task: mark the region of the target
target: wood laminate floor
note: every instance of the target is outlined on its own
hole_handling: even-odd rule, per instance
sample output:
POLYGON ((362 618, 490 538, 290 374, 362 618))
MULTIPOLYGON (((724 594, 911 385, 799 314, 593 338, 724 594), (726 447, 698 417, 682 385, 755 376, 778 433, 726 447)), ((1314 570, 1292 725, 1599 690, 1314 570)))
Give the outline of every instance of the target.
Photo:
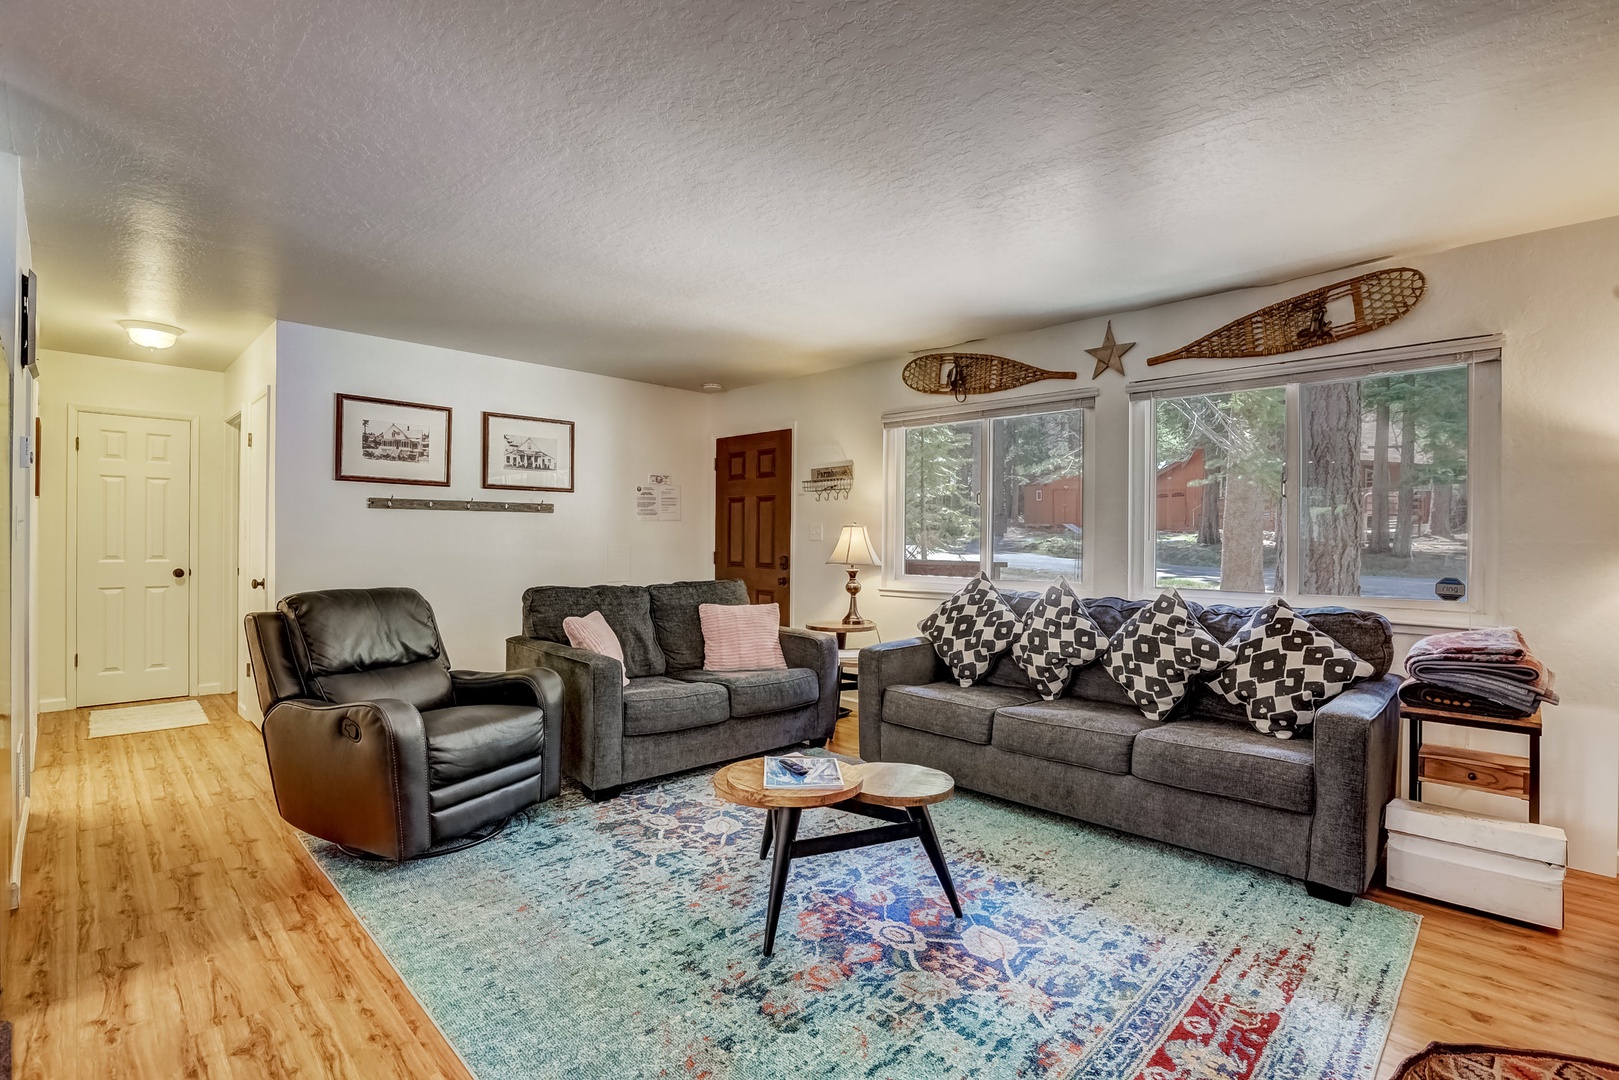
MULTIPOLYGON (((275 811, 257 730, 235 715, 233 698, 203 698, 209 725, 89 741, 85 710, 42 716, 20 910, 14 916, 2 1008, 15 1027, 16 1076, 41 1080, 195 1077, 468 1077, 468 1073, 275 811)), ((1424 921, 1379 1076, 1389 1076, 1402 1057, 1433 1040, 1507 1043, 1619 1060, 1619 882, 1575 872, 1568 881, 1568 929, 1557 935, 1383 892, 1374 898, 1422 913, 1424 921)), ((856 754, 855 719, 841 721, 831 749, 856 754)))

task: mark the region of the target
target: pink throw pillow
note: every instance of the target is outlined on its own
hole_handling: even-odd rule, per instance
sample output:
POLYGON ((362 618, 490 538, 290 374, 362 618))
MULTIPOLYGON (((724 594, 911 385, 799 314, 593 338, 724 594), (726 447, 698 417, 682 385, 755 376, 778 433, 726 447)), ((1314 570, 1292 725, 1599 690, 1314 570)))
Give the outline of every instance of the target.
MULTIPOLYGON (((571 646, 603 655, 619 661, 622 667, 625 662, 620 642, 615 633, 599 611, 594 611, 583 617, 568 617, 563 620, 563 629, 571 646)), ((623 681, 626 686, 630 681, 626 673, 623 681)))
POLYGON ((779 641, 780 624, 779 604, 765 605, 732 605, 700 604, 699 611, 705 650, 704 671, 734 671, 788 668, 779 641))

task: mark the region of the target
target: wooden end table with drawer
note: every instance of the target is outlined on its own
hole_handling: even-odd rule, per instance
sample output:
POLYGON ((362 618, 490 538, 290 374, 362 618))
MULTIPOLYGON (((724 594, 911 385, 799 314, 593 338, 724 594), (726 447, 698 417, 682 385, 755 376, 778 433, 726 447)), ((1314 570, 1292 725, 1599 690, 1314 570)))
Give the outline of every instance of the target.
POLYGON ((1528 822, 1540 822, 1541 765, 1540 740, 1542 725, 1540 712, 1523 719, 1497 718, 1403 704, 1400 713, 1408 721, 1408 798, 1421 802, 1421 784, 1426 783, 1490 792, 1528 801, 1528 822), (1466 728, 1499 731, 1525 735, 1528 740, 1528 756, 1499 754, 1467 748, 1423 743, 1423 724, 1431 722, 1466 728))

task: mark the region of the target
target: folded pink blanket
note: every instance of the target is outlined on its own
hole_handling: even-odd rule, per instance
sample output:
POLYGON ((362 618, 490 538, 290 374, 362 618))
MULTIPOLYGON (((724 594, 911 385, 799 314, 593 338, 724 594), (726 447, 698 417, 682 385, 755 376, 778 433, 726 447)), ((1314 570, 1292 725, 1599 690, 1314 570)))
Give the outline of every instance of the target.
POLYGON ((1475 660, 1481 662, 1519 662, 1533 657, 1520 631, 1514 627, 1498 627, 1467 630, 1430 636, 1422 639, 1413 645, 1408 656, 1413 657, 1431 655, 1446 659, 1475 660))

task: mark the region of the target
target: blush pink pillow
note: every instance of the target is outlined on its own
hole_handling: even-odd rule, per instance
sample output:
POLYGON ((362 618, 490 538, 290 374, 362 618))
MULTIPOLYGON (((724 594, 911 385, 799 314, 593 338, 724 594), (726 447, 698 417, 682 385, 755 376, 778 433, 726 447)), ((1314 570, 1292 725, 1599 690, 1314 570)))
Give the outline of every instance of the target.
POLYGON ((700 604, 699 611, 705 650, 704 671, 731 671, 773 669, 785 669, 787 665, 780 646, 779 634, 780 630, 779 604, 765 605, 730 605, 700 604))
MULTIPOLYGON (((568 617, 563 620, 563 629, 571 646, 603 655, 619 661, 623 667, 624 661, 621 645, 615 633, 599 611, 594 611, 583 617, 568 617)), ((624 685, 629 685, 627 673, 624 678, 624 685)))

